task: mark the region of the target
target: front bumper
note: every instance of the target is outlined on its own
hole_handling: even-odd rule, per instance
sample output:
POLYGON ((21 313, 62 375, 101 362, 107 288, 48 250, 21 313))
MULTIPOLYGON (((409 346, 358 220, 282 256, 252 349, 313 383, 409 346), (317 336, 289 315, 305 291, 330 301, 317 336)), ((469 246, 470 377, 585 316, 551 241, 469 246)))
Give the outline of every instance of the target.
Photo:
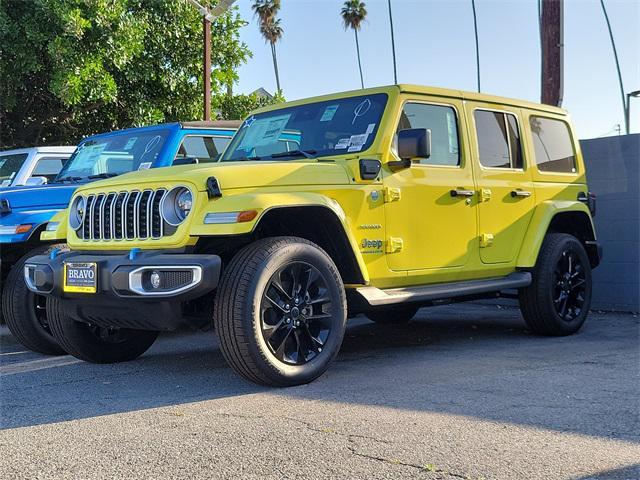
POLYGON ((24 267, 25 280, 29 289, 39 294, 64 299, 62 303, 66 313, 76 320, 108 327, 118 327, 159 330, 174 330, 184 323, 181 311, 181 303, 207 295, 218 286, 221 268, 221 260, 219 256, 154 251, 136 252, 87 252, 71 251, 49 256, 36 256, 28 259, 24 267), (96 263, 96 293, 76 293, 64 291, 64 273, 66 263, 96 263), (156 272, 162 279, 159 287, 154 288, 150 278, 156 272))

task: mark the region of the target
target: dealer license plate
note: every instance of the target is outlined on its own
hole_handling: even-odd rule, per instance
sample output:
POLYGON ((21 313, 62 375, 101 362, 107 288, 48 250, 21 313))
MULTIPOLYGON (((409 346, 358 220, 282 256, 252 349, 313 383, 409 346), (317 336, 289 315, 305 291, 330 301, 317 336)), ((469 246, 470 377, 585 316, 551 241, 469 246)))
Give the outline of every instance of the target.
POLYGON ((63 290, 66 292, 91 293, 96 293, 97 288, 97 267, 96 263, 64 263, 64 283, 63 290))

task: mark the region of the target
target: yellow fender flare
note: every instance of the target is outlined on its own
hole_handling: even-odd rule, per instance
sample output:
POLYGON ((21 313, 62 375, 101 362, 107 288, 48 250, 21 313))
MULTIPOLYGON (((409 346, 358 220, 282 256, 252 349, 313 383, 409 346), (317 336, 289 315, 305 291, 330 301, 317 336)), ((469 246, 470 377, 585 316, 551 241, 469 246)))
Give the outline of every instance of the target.
POLYGON ((585 213, 591 224, 591 228, 595 239, 595 230, 588 207, 584 204, 578 201, 565 201, 550 200, 542 202, 536 207, 528 229, 522 244, 516 265, 520 268, 529 268, 535 266, 540 248, 545 237, 547 231, 553 219, 557 214, 565 212, 581 212, 585 213))
POLYGON ((253 231, 267 212, 272 209, 310 206, 328 208, 336 217, 341 225, 350 245, 365 283, 369 282, 368 272, 357 243, 352 233, 353 229, 347 216, 338 202, 324 195, 308 192, 268 192, 264 193, 252 193, 228 195, 213 201, 207 202, 194 218, 199 220, 193 222, 190 227, 190 235, 194 237, 245 234, 253 231), (250 210, 257 210, 257 215, 251 222, 222 224, 204 224, 205 213, 219 213, 249 211, 250 210))

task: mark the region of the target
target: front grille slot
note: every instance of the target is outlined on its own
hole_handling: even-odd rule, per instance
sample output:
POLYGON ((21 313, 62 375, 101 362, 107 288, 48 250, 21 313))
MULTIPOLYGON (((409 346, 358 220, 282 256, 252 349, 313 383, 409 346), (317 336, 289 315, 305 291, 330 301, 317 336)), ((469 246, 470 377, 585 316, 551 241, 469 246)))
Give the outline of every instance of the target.
POLYGON ((149 189, 141 191, 101 193, 89 195, 86 200, 85 215, 81 226, 77 232, 79 238, 86 241, 97 240, 138 240, 159 239, 166 235, 171 235, 176 231, 163 221, 161 214, 161 202, 168 189, 161 188, 156 190, 149 189))

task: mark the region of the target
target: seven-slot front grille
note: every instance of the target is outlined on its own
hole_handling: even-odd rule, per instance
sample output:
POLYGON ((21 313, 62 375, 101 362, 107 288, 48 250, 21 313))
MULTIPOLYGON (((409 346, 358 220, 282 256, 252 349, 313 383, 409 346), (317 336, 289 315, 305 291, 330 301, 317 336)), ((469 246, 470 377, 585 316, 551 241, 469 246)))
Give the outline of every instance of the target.
POLYGON ((83 220, 77 231, 78 238, 85 240, 133 240, 158 239, 168 234, 172 234, 175 230, 163 221, 161 214, 161 201, 168 189, 162 189, 124 192, 113 192, 87 195, 83 220))

